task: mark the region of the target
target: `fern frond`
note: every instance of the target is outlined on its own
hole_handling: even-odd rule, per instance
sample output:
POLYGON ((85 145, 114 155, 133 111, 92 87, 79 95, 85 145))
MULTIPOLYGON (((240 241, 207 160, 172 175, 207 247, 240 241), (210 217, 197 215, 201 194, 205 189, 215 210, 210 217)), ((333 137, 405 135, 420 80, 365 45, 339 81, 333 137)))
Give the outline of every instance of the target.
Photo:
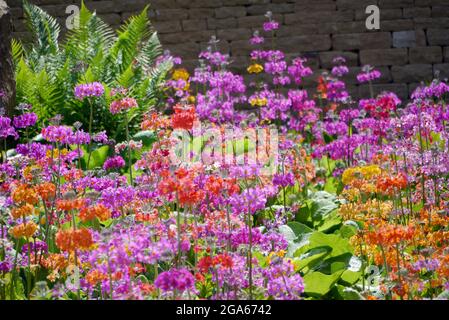
POLYGON ((116 62, 119 62, 120 73, 127 69, 131 63, 133 63, 135 58, 138 56, 139 50, 143 42, 147 40, 150 35, 150 24, 147 13, 149 8, 147 6, 139 15, 131 17, 125 25, 118 32, 118 38, 111 48, 109 57, 108 58, 108 64, 116 62))
POLYGON ((13 39, 12 40, 11 45, 11 49, 13 60, 15 65, 17 65, 24 55, 24 50, 22 44, 19 40, 13 39))
POLYGON ((40 8, 24 0, 23 7, 27 25, 28 28, 35 38, 36 42, 35 50, 38 55, 56 54, 59 50, 58 40, 60 31, 60 27, 56 19, 52 17, 40 8))
POLYGON ((163 52, 161 44, 159 40, 156 31, 151 36, 145 43, 138 58, 139 64, 145 69, 143 70, 148 70, 153 67, 157 59, 163 52))

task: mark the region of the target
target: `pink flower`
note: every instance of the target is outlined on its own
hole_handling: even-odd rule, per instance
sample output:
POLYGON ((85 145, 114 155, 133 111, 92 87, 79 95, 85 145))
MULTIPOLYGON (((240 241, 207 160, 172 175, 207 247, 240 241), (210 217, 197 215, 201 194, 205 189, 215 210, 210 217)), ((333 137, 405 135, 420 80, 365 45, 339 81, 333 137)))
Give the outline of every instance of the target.
POLYGON ((138 106, 137 101, 133 98, 128 98, 128 97, 120 100, 116 100, 111 103, 110 108, 110 112, 113 114, 117 114, 123 111, 128 110, 134 108, 138 106))

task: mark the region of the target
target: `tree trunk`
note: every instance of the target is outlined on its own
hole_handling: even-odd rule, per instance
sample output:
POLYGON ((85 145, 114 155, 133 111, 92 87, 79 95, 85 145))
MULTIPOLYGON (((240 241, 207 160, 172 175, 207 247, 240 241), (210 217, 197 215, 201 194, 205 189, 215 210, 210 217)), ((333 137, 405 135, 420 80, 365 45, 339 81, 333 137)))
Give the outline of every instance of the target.
POLYGON ((15 85, 14 70, 11 51, 12 21, 11 13, 5 1, 0 0, 0 108, 3 108, 8 116, 12 116, 14 112, 16 91, 15 93, 15 85))

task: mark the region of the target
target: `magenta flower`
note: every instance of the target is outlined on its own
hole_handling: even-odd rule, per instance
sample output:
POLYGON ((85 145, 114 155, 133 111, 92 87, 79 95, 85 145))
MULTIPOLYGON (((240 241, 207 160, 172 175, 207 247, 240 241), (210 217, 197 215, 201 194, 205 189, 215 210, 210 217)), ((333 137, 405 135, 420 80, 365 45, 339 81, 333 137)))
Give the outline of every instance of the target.
POLYGON ((193 276, 185 267, 180 269, 173 269, 164 272, 160 274, 154 282, 155 286, 165 292, 170 292, 176 290, 181 293, 187 290, 190 290, 194 288, 195 281, 193 276))
POLYGON ((74 91, 75 96, 78 100, 82 100, 87 97, 99 97, 103 95, 104 93, 104 88, 102 84, 98 82, 92 82, 94 83, 85 84, 81 84, 75 87, 75 93, 74 91))
POLYGON ((364 83, 368 82, 373 81, 381 77, 381 75, 380 71, 373 69, 371 66, 367 65, 362 68, 362 72, 361 73, 357 75, 357 79, 360 83, 364 83))
POLYGON ((103 166, 104 171, 105 170, 108 170, 119 169, 125 166, 125 160, 120 156, 116 156, 106 160, 103 166))
POLYGON ((251 37, 250 42, 252 45, 256 45, 264 43, 265 40, 264 37, 260 36, 258 31, 255 31, 252 38, 251 37))
POLYGON ((263 26, 264 31, 269 32, 269 31, 273 31, 279 29, 279 23, 275 21, 268 21, 270 22, 265 22, 263 26))
POLYGON ((13 138, 18 139, 19 137, 18 133, 16 131, 12 125, 11 127, 11 119, 8 117, 0 116, 0 138, 6 138, 10 136, 15 137, 13 138))
POLYGON ((332 71, 332 75, 339 77, 341 77, 349 73, 349 70, 347 66, 343 66, 343 65, 341 66, 337 66, 333 67, 332 71))
POLYGON ((34 113, 27 113, 14 117, 13 121, 14 127, 18 128, 16 129, 21 129, 33 126, 35 125, 38 119, 38 116, 34 113))
POLYGON ((42 129, 41 133, 42 133, 43 138, 49 142, 57 142, 65 144, 70 144, 72 140, 71 140, 73 132, 73 128, 66 126, 53 126, 53 125, 42 129))

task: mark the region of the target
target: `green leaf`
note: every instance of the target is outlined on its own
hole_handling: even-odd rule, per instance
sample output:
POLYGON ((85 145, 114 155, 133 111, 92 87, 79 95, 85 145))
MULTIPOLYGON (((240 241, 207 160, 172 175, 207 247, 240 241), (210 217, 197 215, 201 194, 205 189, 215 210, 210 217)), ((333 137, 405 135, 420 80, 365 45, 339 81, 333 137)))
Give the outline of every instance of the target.
POLYGON ((303 277, 305 285, 305 293, 310 296, 319 298, 327 294, 331 290, 334 285, 339 279, 343 272, 344 271, 340 271, 333 274, 329 275, 324 274, 320 272, 314 272, 307 274, 303 277))
POLYGON ((287 241, 291 242, 295 241, 298 237, 297 236, 290 226, 286 225, 282 225, 278 227, 280 234, 282 234, 285 238, 287 241))
POLYGON ((343 273, 340 280, 343 283, 341 284, 349 285, 353 285, 357 282, 358 282, 362 275, 362 272, 355 272, 348 270, 347 270, 343 272, 343 273))
POLYGON ((319 199, 314 201, 312 205, 312 217, 315 219, 322 219, 326 217, 329 214, 338 208, 337 204, 332 201, 333 200, 326 199, 322 198, 324 199, 319 199))
POLYGON ((40 56, 44 56, 48 54, 56 54, 59 50, 58 39, 60 31, 60 27, 56 19, 52 17, 40 8, 24 0, 23 5, 24 13, 28 29, 32 32, 35 38, 35 44, 36 54, 40 56))
POLYGON ((363 296, 356 290, 352 288, 346 287, 339 285, 337 285, 337 289, 342 299, 347 300, 365 300, 363 296))
POLYGON ((329 215, 323 222, 319 224, 318 231, 325 232, 327 232, 333 229, 334 229, 342 224, 342 218, 338 215, 336 211, 335 211, 329 215))
POLYGON ((296 221, 304 224, 313 222, 312 221, 311 216, 311 211, 307 203, 301 207, 300 208, 296 214, 295 219, 296 221))
MULTIPOLYGON (((110 147, 108 146, 103 146, 99 148, 92 151, 91 157, 88 170, 92 170, 94 169, 102 166, 106 160, 110 151, 110 147)), ((89 154, 87 150, 85 150, 84 153, 83 159, 85 164, 87 165, 89 154)))
POLYGON ((333 234, 328 235, 321 232, 314 232, 309 239, 309 247, 313 248, 314 247, 324 246, 328 246, 332 248, 331 257, 335 257, 350 252, 352 253, 352 248, 349 243, 347 239, 342 239, 339 235, 333 234))
POLYGON ((297 237, 299 237, 305 234, 314 232, 315 231, 306 225, 299 222, 293 221, 293 222, 286 223, 292 230, 297 237))
POLYGON ((349 239, 353 236, 357 234, 357 229, 355 226, 347 224, 346 224, 342 226, 339 231, 340 235, 344 238, 349 239))
MULTIPOLYGON (((299 249, 294 255, 295 257, 293 260, 295 271, 300 271, 307 267, 311 269, 316 265, 322 261, 332 250, 332 248, 327 246, 323 246, 321 247, 317 247, 307 251, 307 252, 301 254, 299 249)), ((307 273, 307 269, 303 272, 307 273)))
POLYGON ((443 291, 439 296, 438 294, 437 299, 444 300, 449 300, 449 290, 447 290, 443 291))
POLYGON ((152 145, 156 140, 157 139, 155 133, 151 131, 139 131, 139 132, 135 134, 132 138, 132 140, 137 141, 142 141, 143 146, 147 147, 152 145))

